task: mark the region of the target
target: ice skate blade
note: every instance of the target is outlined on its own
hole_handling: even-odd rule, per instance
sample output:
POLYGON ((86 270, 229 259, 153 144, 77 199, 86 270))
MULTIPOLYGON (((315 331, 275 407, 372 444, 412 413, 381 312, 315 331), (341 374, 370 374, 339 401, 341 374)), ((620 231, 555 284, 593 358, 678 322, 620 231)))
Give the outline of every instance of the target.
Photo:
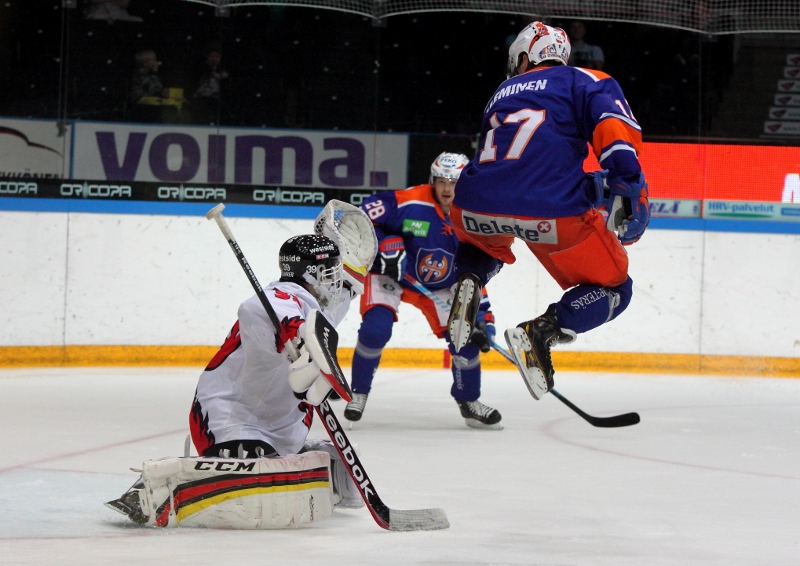
POLYGON ((534 399, 539 400, 549 391, 546 379, 543 373, 537 366, 528 367, 526 360, 525 352, 532 352, 532 346, 526 333, 522 328, 516 327, 505 331, 505 338, 510 351, 514 358, 521 375, 530 393, 534 399))
POLYGON ((472 332, 472 325, 466 320, 469 303, 473 295, 475 287, 474 282, 469 279, 464 279, 458 286, 455 299, 458 306, 458 310, 454 314, 448 326, 449 333, 456 352, 460 351, 467 344, 472 332))
POLYGON ((474 419, 468 418, 464 418, 465 422, 468 427, 477 429, 486 430, 503 430, 504 426, 500 423, 491 424, 486 424, 474 419))

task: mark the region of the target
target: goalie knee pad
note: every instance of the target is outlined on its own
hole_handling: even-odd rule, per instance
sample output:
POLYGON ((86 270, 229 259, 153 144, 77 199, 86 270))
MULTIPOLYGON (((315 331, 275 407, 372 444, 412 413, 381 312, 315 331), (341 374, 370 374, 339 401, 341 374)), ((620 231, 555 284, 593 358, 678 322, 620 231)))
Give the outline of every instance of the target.
MULTIPOLYGON (((358 488, 350 476, 345 465, 331 441, 327 440, 307 440, 301 452, 305 453, 309 451, 323 451, 330 455, 331 463, 331 479, 333 490, 333 500, 334 507, 339 508, 355 509, 363 507, 364 503, 358 488)), ((357 446, 353 445, 357 455, 358 453, 357 446)))
POLYGON ((328 454, 322 451, 279 458, 233 459, 196 457, 188 458, 168 458, 144 462, 142 473, 143 488, 138 491, 142 512, 147 518, 146 525, 162 527, 184 526, 235 529, 274 529, 294 527, 328 518, 332 513, 330 469, 331 462, 328 454))

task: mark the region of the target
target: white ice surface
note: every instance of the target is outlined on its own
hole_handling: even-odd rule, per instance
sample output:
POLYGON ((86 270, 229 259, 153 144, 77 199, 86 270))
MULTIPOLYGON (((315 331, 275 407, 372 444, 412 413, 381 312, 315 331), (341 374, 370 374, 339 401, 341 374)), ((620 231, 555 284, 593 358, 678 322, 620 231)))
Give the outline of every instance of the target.
MULTIPOLYGON (((338 511, 329 519, 303 529, 280 531, 218 531, 182 528, 165 530, 137 527, 101 504, 125 491, 138 475, 128 470, 147 459, 182 455, 189 410, 199 369, 25 369, 0 371, 0 564, 208 564, 345 565, 370 564, 483 565, 591 565, 800 564, 800 379, 556 373, 556 389, 587 412, 600 417, 637 410, 643 422, 627 429, 594 429, 551 395, 535 402, 515 371, 484 372, 482 400, 503 412, 504 431, 483 431, 466 428, 449 393, 450 377, 446 370, 379 370, 363 419, 346 433, 360 446, 364 466, 385 503, 396 509, 442 507, 452 524, 446 531, 395 533, 379 529, 366 510, 338 511)), ((310 436, 325 437, 317 423, 310 436)), ((342 401, 333 405, 341 420, 342 401)))

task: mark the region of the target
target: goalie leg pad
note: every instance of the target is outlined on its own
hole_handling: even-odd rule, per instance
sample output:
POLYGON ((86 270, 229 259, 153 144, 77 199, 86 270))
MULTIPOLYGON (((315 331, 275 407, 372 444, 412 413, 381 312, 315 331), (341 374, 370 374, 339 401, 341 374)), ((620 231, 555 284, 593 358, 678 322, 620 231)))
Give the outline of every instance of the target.
POLYGON ((278 458, 232 459, 195 457, 189 458, 168 458, 143 462, 142 478, 145 487, 139 493, 143 510, 148 516, 147 525, 161 527, 182 526, 233 529, 275 529, 296 527, 327 518, 332 514, 332 487, 330 477, 330 456, 323 452, 311 452, 303 454, 278 458))

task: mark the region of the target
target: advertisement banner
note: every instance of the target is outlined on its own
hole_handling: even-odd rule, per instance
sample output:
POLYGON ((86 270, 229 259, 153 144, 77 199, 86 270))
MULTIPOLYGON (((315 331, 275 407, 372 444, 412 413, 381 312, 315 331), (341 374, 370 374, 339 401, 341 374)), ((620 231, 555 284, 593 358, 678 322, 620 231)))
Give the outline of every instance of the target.
POLYGON ((776 107, 774 106, 769 108, 769 112, 768 116, 770 120, 800 120, 800 106, 796 107, 776 107))
POLYGON ((764 121, 764 133, 776 135, 776 134, 800 136, 800 122, 776 121, 764 121))
MULTIPOLYGON (((55 120, 32 120, 0 118, 0 179, 62 178, 68 175, 71 133, 71 123, 60 123, 55 120)), ((7 186, 4 190, 12 190, 7 186)))
POLYGON ((660 199, 652 198, 648 200, 651 217, 656 218, 700 218, 702 213, 702 201, 698 200, 688 200, 660 199))
MULTIPOLYGON (((649 187, 649 196, 656 199, 721 200, 782 201, 787 175, 800 173, 800 147, 710 144, 684 144, 644 142, 640 159, 649 187)), ((601 168, 592 153, 583 165, 588 172, 601 168)), ((800 134, 800 122, 796 122, 798 129, 800 134)))
POLYGON ((774 94, 774 104, 780 106, 800 106, 800 95, 796 94, 774 94))
POLYGON ((710 200, 705 203, 703 217, 710 219, 767 220, 789 222, 800 222, 800 204, 795 204, 764 202, 729 201, 717 200, 710 200))
POLYGON ((289 206, 305 206, 321 208, 331 199, 337 199, 358 206, 376 191, 362 189, 304 188, 280 186, 218 184, 220 185, 147 182, 33 179, 0 181, 0 197, 12 197, 81 200, 173 202, 258 204, 289 206))
POLYGON ((800 67, 796 66, 788 66, 784 68, 783 77, 787 79, 796 79, 800 78, 800 67))
POLYGON ((385 190, 405 188, 407 184, 408 136, 403 134, 386 134, 246 128, 229 128, 77 122, 75 126, 74 178, 94 180, 216 184, 277 185, 288 187, 325 187, 355 189, 376 188, 385 190))
POLYGON ((778 80, 778 92, 800 92, 800 81, 796 80, 778 80))
MULTIPOLYGON (((168 190, 180 200, 203 200, 209 189, 222 188, 227 193, 240 185, 270 192, 250 194, 245 201, 272 203, 320 198, 302 193, 322 189, 375 191, 406 188, 410 137, 404 134, 378 134, 345 132, 123 124, 91 122, 66 123, 60 131, 55 121, 10 119, 0 119, 0 182, 0 196, 33 196, 38 190, 27 179, 67 178, 79 179, 72 193, 60 197, 104 198, 117 189, 103 188, 133 183, 153 183, 162 189, 143 198, 163 201, 168 190), (88 180, 89 188, 76 188, 88 180), (302 192, 285 193, 292 188, 302 192)), ((691 217, 695 200, 770 202, 799 202, 800 146, 655 143, 645 141, 640 160, 647 177, 650 199, 660 203, 652 212, 691 217)), ((782 133, 789 127, 800 136, 800 121, 766 122, 780 125, 782 133)), ((600 168, 591 154, 585 164, 587 172, 600 168)))

